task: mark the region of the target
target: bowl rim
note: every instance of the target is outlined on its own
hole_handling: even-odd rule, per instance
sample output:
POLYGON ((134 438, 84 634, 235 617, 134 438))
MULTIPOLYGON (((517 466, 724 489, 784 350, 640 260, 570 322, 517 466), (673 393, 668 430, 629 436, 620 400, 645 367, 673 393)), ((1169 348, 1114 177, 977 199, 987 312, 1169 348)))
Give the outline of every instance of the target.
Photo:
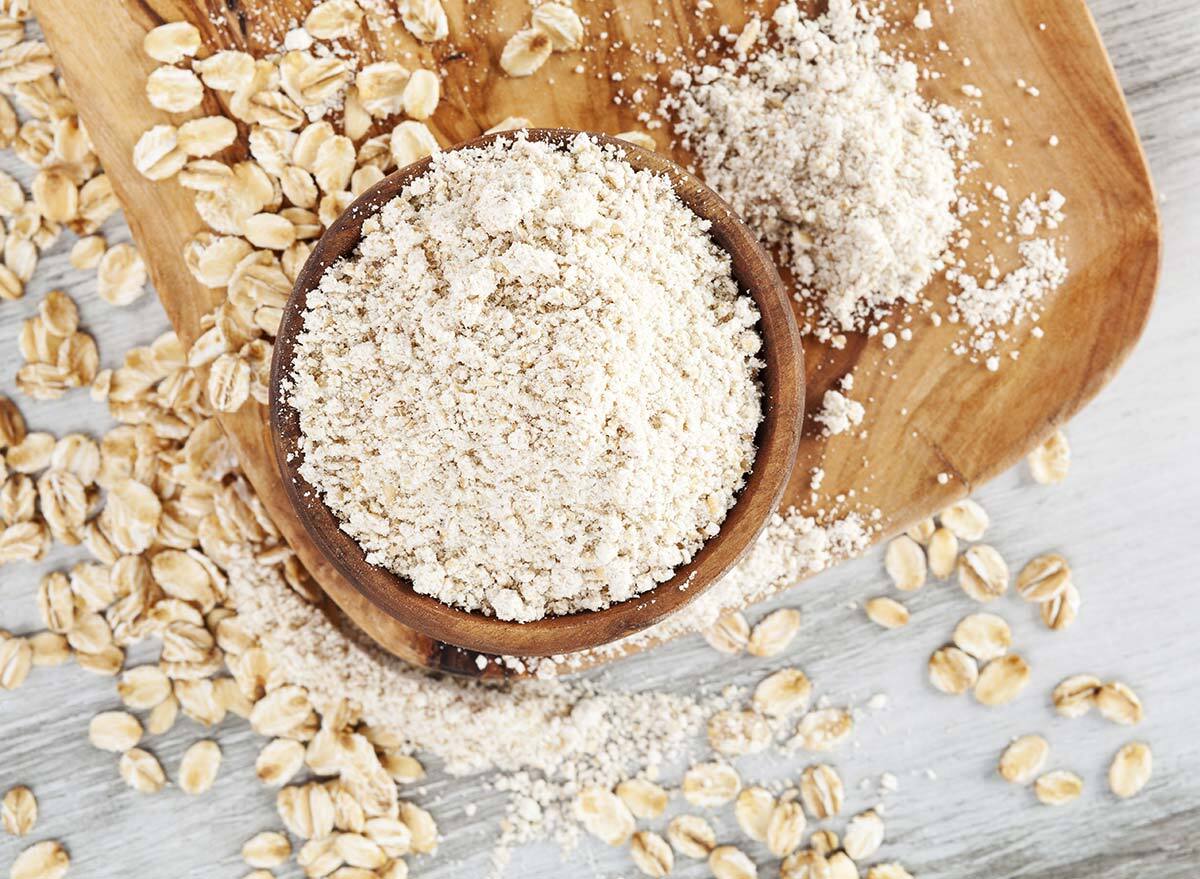
POLYGON ((362 547, 346 532, 314 487, 300 475, 299 418, 280 386, 291 373, 296 338, 303 326, 307 298, 330 264, 352 253, 360 241, 362 224, 432 165, 429 156, 389 174, 353 201, 320 237, 298 275, 285 306, 273 349, 269 394, 269 416, 275 459, 292 509, 318 551, 375 608, 416 631, 444 643, 492 655, 536 656, 557 655, 602 646, 650 627, 690 603, 729 571, 751 548, 777 508, 793 471, 803 423, 805 382, 803 349, 787 290, 770 256, 732 209, 715 192, 665 156, 604 134, 560 128, 534 128, 497 132, 460 143, 446 151, 469 149, 520 136, 564 146, 581 133, 600 143, 617 147, 632 167, 667 174, 677 195, 693 212, 710 223, 709 235, 733 260, 733 273, 743 294, 752 296, 760 313, 759 323, 763 417, 757 432, 755 457, 744 484, 716 534, 707 540, 689 562, 653 589, 607 608, 524 622, 505 621, 448 605, 415 591, 408 579, 366 562, 362 547))

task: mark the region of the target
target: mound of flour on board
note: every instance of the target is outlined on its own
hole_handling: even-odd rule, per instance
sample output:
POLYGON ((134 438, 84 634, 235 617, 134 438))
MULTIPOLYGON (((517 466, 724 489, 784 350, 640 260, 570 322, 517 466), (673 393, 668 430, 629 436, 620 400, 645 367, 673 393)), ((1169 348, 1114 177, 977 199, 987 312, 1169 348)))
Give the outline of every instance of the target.
POLYGON ((949 241, 960 225, 957 215, 957 158, 970 143, 970 131, 955 108, 926 102, 917 92, 918 68, 883 51, 876 32, 880 25, 858 4, 833 0, 824 16, 805 20, 794 3, 785 3, 774 13, 771 45, 743 65, 734 59, 673 75, 674 94, 664 99, 662 109, 675 119, 675 132, 696 158, 699 172, 778 253, 813 310, 817 332, 823 336, 863 329, 898 301, 914 302, 921 288, 942 268, 949 241))

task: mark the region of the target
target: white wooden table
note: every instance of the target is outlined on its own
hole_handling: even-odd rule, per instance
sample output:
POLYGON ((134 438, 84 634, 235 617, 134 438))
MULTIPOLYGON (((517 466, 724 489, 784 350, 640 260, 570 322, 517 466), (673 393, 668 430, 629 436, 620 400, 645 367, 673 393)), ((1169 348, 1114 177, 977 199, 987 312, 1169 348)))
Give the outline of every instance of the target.
MULTIPOLYGON (((1140 347, 1110 388, 1069 427, 1075 461, 1068 482, 1054 489, 1034 485, 1023 471, 1010 473, 978 494, 994 520, 989 538, 1014 565, 1051 548, 1068 555, 1084 600, 1079 621, 1066 633, 1047 632, 1029 606, 1007 599, 1000 611, 1014 626, 1017 647, 1033 666, 1033 682, 1016 704, 997 711, 936 693, 925 683, 925 661, 973 605, 956 587, 930 586, 913 598, 914 619, 907 629, 885 634, 849 605, 886 590, 878 552, 817 577, 771 604, 800 606, 806 614, 801 636, 787 655, 774 660, 726 659, 691 637, 603 672, 614 685, 694 690, 699 684, 753 684, 776 666, 798 663, 831 699, 861 703, 876 692, 888 694, 888 706, 861 721, 854 746, 834 755, 849 790, 847 814, 874 803, 879 774, 893 772, 900 788, 886 797, 888 837, 880 857, 900 859, 920 877, 1044 877, 1050 879, 1200 876, 1200 636, 1200 444, 1200 343, 1200 299, 1195 292, 1200 259, 1200 15, 1195 0, 1091 0, 1151 159, 1163 200, 1167 258, 1158 303, 1140 347), (995 759, 1011 736, 1037 731, 1051 739, 1051 766, 1073 768, 1086 779, 1083 798, 1059 810, 1037 805, 1030 791, 1003 784, 995 775, 995 759), (1047 693, 1060 678, 1083 671, 1124 679, 1142 695, 1148 719, 1134 731, 1091 717, 1070 721, 1053 715, 1047 693), (1155 776, 1140 798, 1120 803, 1106 791, 1106 768, 1117 747, 1135 736, 1153 745, 1155 776)), ((36 790, 43 814, 31 840, 59 838, 71 849, 74 877, 238 877, 247 872, 238 854, 242 841, 257 830, 278 827, 271 794, 254 781, 252 763, 261 741, 241 721, 228 720, 215 731, 226 757, 214 791, 195 801, 173 788, 149 799, 123 787, 113 757, 88 746, 86 725, 94 713, 117 705, 113 682, 71 667, 36 670, 20 691, 0 694, 0 791, 21 782, 36 790)), ((147 342, 167 325, 153 296, 119 312, 96 299, 92 274, 73 271, 62 245, 40 270, 24 301, 0 305, 0 390, 13 395, 16 332, 46 290, 64 286, 75 295, 110 367, 130 345, 147 342)), ((413 861, 414 876, 482 877, 503 801, 483 777, 450 779, 433 769, 418 798, 434 812, 446 838, 437 857, 413 861)), ((626 853, 587 843, 565 866, 548 843, 518 852, 509 876, 536 877, 636 875, 626 853)), ((40 572, 72 563, 80 553, 59 551, 43 564, 0 569, 0 626, 19 632, 38 628, 34 591, 40 572)), ((75 394, 55 403, 20 402, 34 428, 99 432, 107 425, 102 408, 75 394)), ((153 746, 170 775, 186 745, 207 733, 185 720, 153 746)), ((805 760, 740 760, 746 780, 795 778, 805 760)), ((0 835, 0 872, 29 843, 0 835)), ((707 876, 704 865, 681 859, 674 876, 707 876)), ((725 839, 740 839, 727 809, 717 823, 725 839)), ((28 182, 29 172, 8 153, 0 166, 28 182)), ((111 242, 129 235, 116 220, 106 231, 111 242)), ((1085 234, 1086 218, 1075 218, 1071 234, 1085 234)))

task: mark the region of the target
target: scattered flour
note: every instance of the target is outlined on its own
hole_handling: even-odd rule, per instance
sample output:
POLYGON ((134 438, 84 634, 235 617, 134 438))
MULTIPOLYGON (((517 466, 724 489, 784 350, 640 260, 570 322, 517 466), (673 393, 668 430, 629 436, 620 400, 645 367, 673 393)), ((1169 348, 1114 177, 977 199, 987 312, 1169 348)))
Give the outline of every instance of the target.
MULTIPOLYGON (((499 686, 429 674, 391 656, 353 628, 343 628, 295 593, 274 568, 265 568, 249 556, 227 560, 228 596, 246 630, 254 634, 272 659, 274 680, 304 687, 313 706, 322 714, 333 713, 350 694, 365 723, 400 740, 402 748, 437 757, 452 775, 498 770, 493 785, 510 796, 495 859, 500 868, 514 844, 551 836, 569 848, 579 831, 571 809, 579 791, 590 784, 608 789, 634 774, 655 778, 662 766, 688 752, 713 712, 728 707, 736 692, 701 697, 613 690, 588 681, 525 680, 499 686)), ((774 517, 748 556, 688 607, 654 627, 599 650, 562 659, 559 667, 617 656, 633 646, 709 627, 723 614, 759 600, 866 548, 871 529, 855 514, 823 527, 796 512, 774 517)))
POLYGON ((308 301, 304 328, 297 341, 291 401, 301 415, 303 473, 367 553, 368 560, 410 578, 416 590, 462 608, 520 621, 610 606, 667 581, 719 528, 754 458, 754 433, 761 417, 756 307, 736 286, 729 257, 708 237, 707 226, 677 198, 667 177, 633 169, 615 152, 580 134, 566 149, 520 137, 484 148, 440 153, 429 171, 366 223, 356 255, 330 267, 308 301))
POLYGON ((1007 274, 980 280, 966 270, 950 269, 946 277, 958 288, 951 300, 954 318, 965 325, 969 334, 968 339, 956 345, 956 353, 981 355, 985 357, 988 368, 993 371, 999 368, 1000 359, 995 353, 1000 343, 1010 337, 1010 328, 1036 316, 1045 297, 1064 283, 1069 275, 1067 261, 1059 252, 1054 242, 1048 239, 1036 238, 1018 244, 1020 266, 1007 274))
POLYGON ((392 731, 408 748, 438 756, 450 774, 461 775, 479 771, 533 769, 553 777, 580 780, 610 778, 668 757, 693 736, 703 715, 698 700, 658 693, 603 692, 586 683, 530 680, 499 686, 429 674, 391 656, 355 630, 336 627, 324 613, 295 594, 277 573, 247 558, 228 567, 230 598, 246 628, 260 638, 282 680, 305 687, 314 706, 323 713, 350 694, 372 726, 392 731))
POLYGON ((1016 226, 1017 233, 1026 237, 1034 235, 1043 225, 1050 230, 1058 229, 1065 217, 1062 209, 1066 203, 1066 198, 1059 191, 1051 189, 1044 200, 1039 200, 1037 194, 1031 194, 1018 207, 1016 226))
POLYGON ((883 51, 876 32, 882 23, 850 0, 832 0, 825 16, 806 20, 793 2, 782 5, 773 16, 776 44, 742 66, 732 59, 673 75, 675 94, 663 100, 664 111, 674 117, 681 144, 695 154, 701 175, 776 249, 815 312, 817 331, 824 338, 840 331, 860 330, 898 301, 912 302, 943 263, 943 258, 958 227, 956 157, 970 143, 971 133, 956 109, 926 102, 917 91, 919 72, 915 65, 883 51))
POLYGON ((622 655, 631 649, 653 645, 677 636, 704 630, 726 613, 746 607, 829 567, 835 563, 861 554, 868 546, 874 529, 870 521, 854 512, 821 524, 815 517, 792 510, 773 516, 756 543, 739 563, 692 602, 660 623, 613 643, 557 659, 558 669, 569 670, 594 661, 622 655))

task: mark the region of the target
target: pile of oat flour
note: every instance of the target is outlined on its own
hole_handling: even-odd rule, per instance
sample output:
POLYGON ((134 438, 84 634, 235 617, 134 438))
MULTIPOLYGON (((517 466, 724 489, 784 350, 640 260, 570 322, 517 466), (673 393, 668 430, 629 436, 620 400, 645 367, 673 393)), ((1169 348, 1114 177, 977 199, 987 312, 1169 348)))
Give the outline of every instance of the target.
POLYGON ((754 458, 754 435, 761 417, 756 307, 732 279, 730 257, 712 241, 703 222, 677 198, 667 177, 631 168, 617 150, 580 135, 566 149, 518 136, 486 147, 438 154, 429 170, 364 225, 364 236, 354 256, 332 266, 308 299, 304 328, 297 340, 291 401, 300 414, 304 473, 372 562, 410 578, 416 590, 458 607, 518 621, 609 606, 667 581, 718 530, 754 458))

